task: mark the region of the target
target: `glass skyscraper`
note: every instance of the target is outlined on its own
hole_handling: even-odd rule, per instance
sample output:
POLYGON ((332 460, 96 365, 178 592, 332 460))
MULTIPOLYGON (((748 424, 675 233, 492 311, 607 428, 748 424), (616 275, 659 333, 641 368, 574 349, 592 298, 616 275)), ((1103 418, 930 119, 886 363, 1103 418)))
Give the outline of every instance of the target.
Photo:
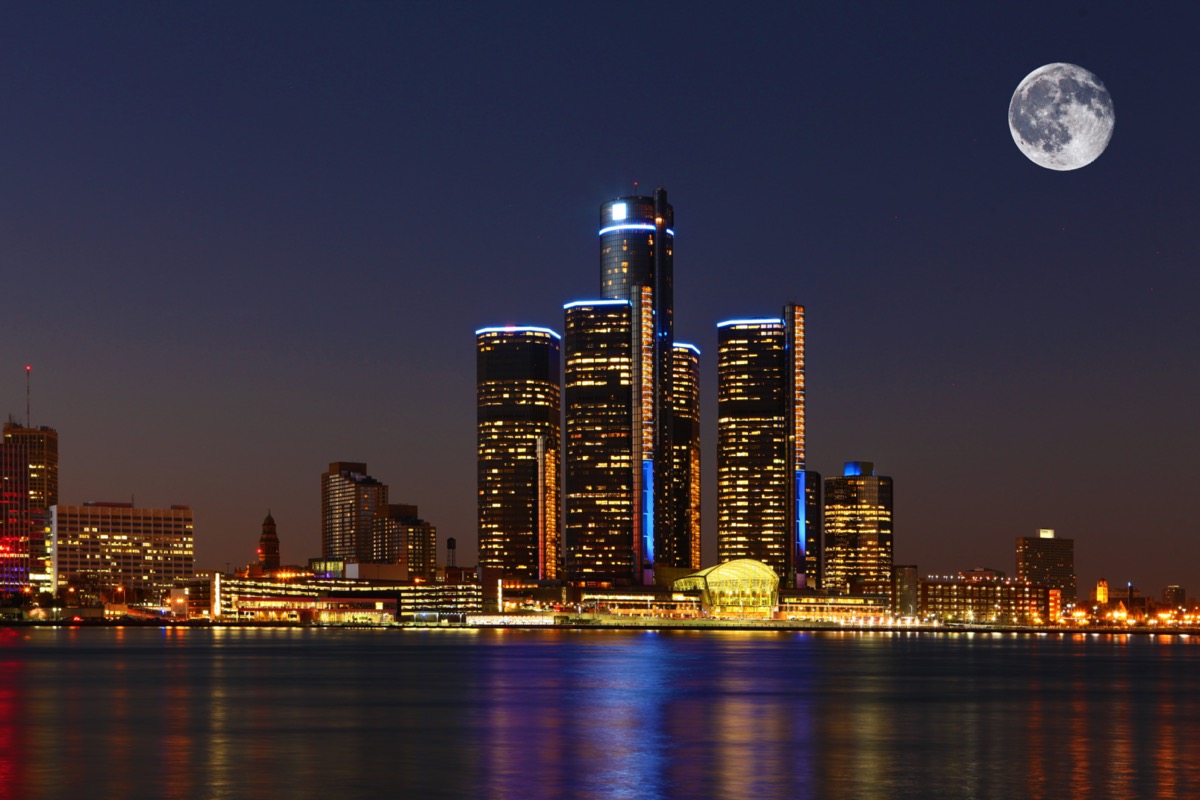
POLYGON ((628 569, 610 577, 617 584, 652 582, 657 567, 663 580, 672 570, 696 568, 699 550, 698 455, 698 359, 691 358, 696 348, 675 347, 673 303, 673 210, 662 188, 650 196, 626 196, 602 204, 600 211, 601 300, 568 304, 566 340, 566 515, 570 581, 588 583, 602 582, 616 562, 597 558, 594 537, 604 534, 606 552, 617 547, 627 552, 628 569), (608 402, 620 404, 601 412, 599 384, 588 383, 591 370, 604 374, 604 381, 621 374, 620 383, 610 387, 608 402), (601 462, 609 473, 600 489, 592 481, 601 462), (610 450, 616 455, 613 460, 587 461, 588 455, 610 450), (597 496, 620 492, 622 500, 598 503, 597 496), (586 463, 575 468, 570 461, 579 454, 586 463), (612 431, 619 417, 624 428, 619 435, 612 431), (593 321, 600 326, 594 333, 586 330, 593 321), (599 415, 605 422, 599 425, 588 423, 599 415), (675 391, 677 376, 685 384, 675 391))
POLYGON ((832 594, 889 594, 893 561, 893 483, 889 476, 876 476, 873 462, 846 462, 843 476, 828 478, 825 482, 824 522, 824 588, 832 594))
POLYGON ((658 564, 691 573, 701 568, 700 483, 699 349, 694 345, 675 341, 674 348, 672 399, 674 434, 672 438, 673 458, 672 470, 673 492, 669 505, 674 516, 673 524, 667 528, 657 548, 658 564))
POLYGON ((635 446, 635 408, 633 315, 630 303, 622 299, 571 302, 565 308, 565 503, 566 567, 568 581, 581 585, 628 585, 641 582, 648 541, 641 512, 645 498, 638 490, 642 485, 643 474, 635 446))
POLYGON ((52 592, 50 554, 47 544, 47 529, 49 525, 49 509, 58 503, 58 434, 54 428, 23 426, 11 419, 4 424, 0 449, 0 591, 15 592, 27 587, 52 592))
POLYGON ((819 570, 819 531, 818 492, 813 485, 820 477, 805 470, 805 399, 804 308, 790 303, 781 318, 729 320, 718 324, 718 559, 722 562, 743 558, 759 559, 773 568, 785 587, 804 587, 808 575, 819 570))
POLYGON ((558 579, 561 565, 560 480, 561 336, 550 329, 531 327, 486 328, 476 331, 477 363, 477 442, 479 565, 499 569, 505 577, 532 581, 558 579))

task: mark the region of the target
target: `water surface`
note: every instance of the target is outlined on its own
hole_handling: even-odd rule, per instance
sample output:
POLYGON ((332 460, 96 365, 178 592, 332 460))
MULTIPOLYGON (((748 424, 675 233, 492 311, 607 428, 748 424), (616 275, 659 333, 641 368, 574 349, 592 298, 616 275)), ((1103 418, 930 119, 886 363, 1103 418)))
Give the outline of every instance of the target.
POLYGON ((1200 643, 1195 637, 977 634, 237 629, 21 629, 0 629, 0 798, 346 798, 350 797, 669 798, 1186 798, 1200 795, 1200 643))

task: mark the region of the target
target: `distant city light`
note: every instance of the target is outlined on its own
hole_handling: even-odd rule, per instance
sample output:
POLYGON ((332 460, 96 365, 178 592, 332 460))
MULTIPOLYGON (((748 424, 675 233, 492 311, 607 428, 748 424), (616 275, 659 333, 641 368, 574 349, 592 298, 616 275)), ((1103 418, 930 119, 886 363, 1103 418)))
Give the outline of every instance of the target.
POLYGON ((488 327, 479 329, 475 331, 476 336, 491 333, 504 333, 527 332, 544 333, 552 336, 557 339, 561 339, 561 335, 551 329, 533 326, 506 326, 502 327, 488 327))
POLYGON ((629 300, 619 299, 601 299, 597 300, 586 300, 574 301, 563 305, 564 310, 576 307, 587 306, 616 305, 630 305, 629 300))
POLYGON ((783 320, 776 318, 761 318, 759 319, 735 319, 718 322, 717 327, 761 325, 766 325, 770 324, 779 325, 783 325, 783 320))

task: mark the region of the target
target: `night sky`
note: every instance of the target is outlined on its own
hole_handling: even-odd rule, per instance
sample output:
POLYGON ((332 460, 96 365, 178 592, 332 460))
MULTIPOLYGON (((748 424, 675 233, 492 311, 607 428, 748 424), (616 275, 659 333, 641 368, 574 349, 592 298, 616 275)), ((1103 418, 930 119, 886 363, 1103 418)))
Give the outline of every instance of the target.
POLYGON ((134 499, 138 505, 190 504, 196 511, 198 569, 253 561, 262 516, 275 513, 286 564, 319 555, 319 476, 333 460, 366 461, 371 473, 459 544, 459 564, 475 563, 475 328, 508 322, 562 328, 562 303, 599 295, 598 207, 605 199, 666 186, 676 212, 676 337, 702 348, 706 564, 715 561, 715 323, 736 316, 775 316, 788 300, 807 306, 809 467, 831 476, 848 460, 871 460, 896 482, 895 558, 931 575, 984 565, 1014 573, 1014 538, 1047 526, 1074 540, 1081 595, 1100 577, 1156 595, 1170 582, 1200 594, 1199 450, 1200 346, 1200 198, 1200 10, 1193 4, 733 3, 209 3, 6 4, 0 11, 0 410, 24 419, 24 364, 33 364, 33 423, 59 429, 62 503, 134 499), (1118 122, 1107 152, 1078 172, 1038 168, 1012 143, 1007 104, 1025 74, 1056 60, 1092 69, 1111 91, 1118 122))

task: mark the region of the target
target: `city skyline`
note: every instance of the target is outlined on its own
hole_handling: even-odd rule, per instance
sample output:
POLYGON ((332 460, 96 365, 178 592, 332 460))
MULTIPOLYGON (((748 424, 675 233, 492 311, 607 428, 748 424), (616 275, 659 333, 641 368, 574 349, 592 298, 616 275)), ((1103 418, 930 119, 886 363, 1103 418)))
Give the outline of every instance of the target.
POLYGON ((7 145, 0 153, 0 261, 18 298, 3 315, 0 409, 24 420, 24 364, 33 364, 32 424, 59 431, 62 504, 130 498, 151 506, 185 501, 195 510, 197 567, 251 563, 266 509, 277 519, 283 561, 292 564, 320 551, 319 472, 339 458, 364 462, 460 547, 459 563, 475 562, 473 330, 515 323, 562 329, 562 302, 594 295, 596 204, 666 185, 678 210, 675 338, 700 347, 704 566, 715 563, 716 322, 772 314, 788 298, 807 307, 808 467, 835 476, 845 460, 873 460, 895 479, 895 560, 931 575, 987 565, 1013 574, 1012 539, 1047 527, 1074 541, 1081 596, 1099 576, 1157 595, 1166 584, 1197 585, 1200 542, 1184 500, 1195 477, 1198 326, 1186 301, 1196 294, 1194 110, 1168 95, 1168 77, 1196 72, 1187 37, 1198 13, 1188 7, 1049 9, 1043 29, 1030 32, 1022 9, 764 8, 736 14, 666 5, 637 10, 646 27, 623 34, 634 60, 616 54, 582 9, 558 11, 355 7, 355 14, 263 4, 247 9, 16 8, 2 37, 7 145), (1015 149, 1004 121, 1010 93, 1032 68, 1061 59, 1091 68, 1110 88, 1120 121, 1108 150, 1093 164, 1069 175, 1040 170, 1015 149), (628 88, 663 83, 640 128, 618 110, 639 105, 628 88), (1148 476, 1153 502, 1118 490, 1117 470, 1148 476), (719 42, 729 59, 709 59, 719 42))

